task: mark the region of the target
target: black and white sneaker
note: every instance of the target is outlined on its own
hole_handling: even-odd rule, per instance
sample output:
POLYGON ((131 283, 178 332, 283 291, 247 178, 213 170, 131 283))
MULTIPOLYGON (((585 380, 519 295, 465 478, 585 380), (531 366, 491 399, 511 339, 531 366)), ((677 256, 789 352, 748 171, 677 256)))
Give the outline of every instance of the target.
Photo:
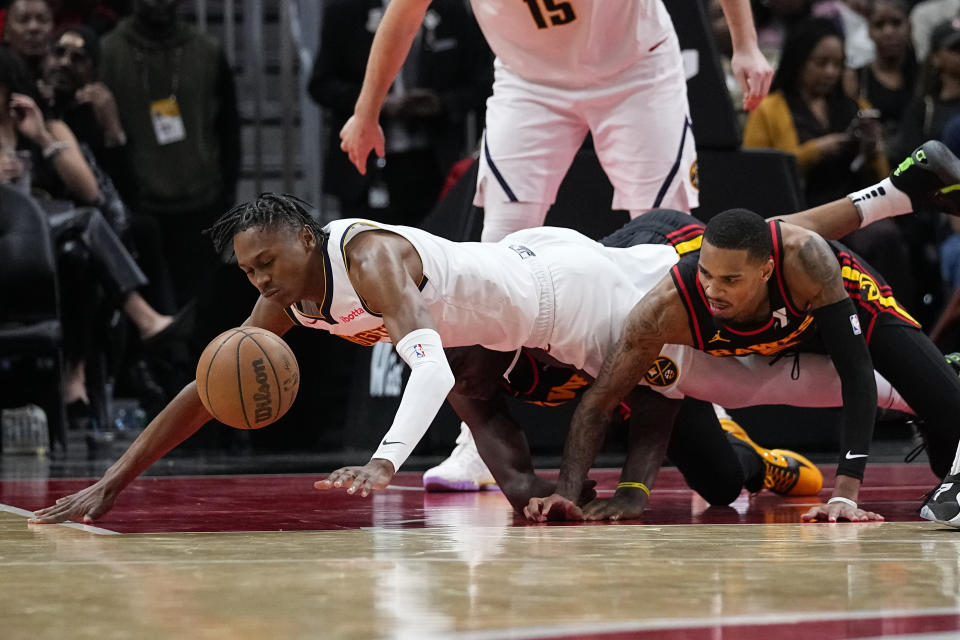
POLYGON ((915 211, 934 210, 954 215, 960 215, 960 161, 945 144, 936 140, 929 140, 919 147, 892 171, 890 178, 893 185, 908 195, 915 211))
POLYGON ((960 501, 957 500, 960 493, 960 474, 946 476, 940 485, 927 494, 926 499, 920 510, 921 517, 939 523, 960 528, 960 501))

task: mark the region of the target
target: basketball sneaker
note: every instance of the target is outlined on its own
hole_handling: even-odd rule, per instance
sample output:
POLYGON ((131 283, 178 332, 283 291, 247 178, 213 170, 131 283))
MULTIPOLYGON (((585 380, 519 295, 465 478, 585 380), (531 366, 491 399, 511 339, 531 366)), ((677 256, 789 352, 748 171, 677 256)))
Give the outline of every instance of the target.
POLYGON ((940 485, 926 495, 926 499, 920 510, 921 517, 938 523, 960 528, 960 501, 957 496, 960 492, 960 474, 947 475, 940 485))
POLYGON ((823 477, 818 468, 801 454, 785 449, 767 449, 758 445, 750 438, 742 427, 732 420, 720 419, 721 426, 729 434, 752 447, 763 460, 765 469, 763 486, 779 495, 798 496, 816 495, 822 487, 823 477))
POLYGON ((960 160, 941 141, 931 140, 924 143, 894 169, 890 175, 892 184, 909 196, 915 211, 932 209, 953 215, 960 215, 960 160))
POLYGON ((457 444, 450 456, 438 465, 426 471, 423 476, 423 488, 429 492, 474 491, 496 488, 496 482, 480 456, 470 430, 465 424, 461 422, 461 432, 457 439, 457 444))

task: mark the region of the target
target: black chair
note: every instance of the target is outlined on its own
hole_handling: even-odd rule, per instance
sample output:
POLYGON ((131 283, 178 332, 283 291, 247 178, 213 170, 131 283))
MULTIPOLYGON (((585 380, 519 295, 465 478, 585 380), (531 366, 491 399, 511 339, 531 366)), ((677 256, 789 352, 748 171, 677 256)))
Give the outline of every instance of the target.
POLYGON ((43 408, 47 416, 52 455, 65 453, 65 410, 62 398, 62 328, 60 319, 56 262, 46 214, 32 198, 7 185, 0 184, 0 317, 0 406, 9 407, 33 402, 43 408))

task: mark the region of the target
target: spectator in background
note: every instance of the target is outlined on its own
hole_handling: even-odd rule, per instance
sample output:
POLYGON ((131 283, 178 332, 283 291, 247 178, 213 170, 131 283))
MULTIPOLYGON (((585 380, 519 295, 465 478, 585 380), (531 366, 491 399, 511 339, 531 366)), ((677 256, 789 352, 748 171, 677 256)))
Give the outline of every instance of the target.
MULTIPOLYGON (((870 6, 868 15, 870 36, 875 45, 876 56, 873 62, 854 70, 848 70, 846 83, 848 94, 868 102, 879 111, 888 161, 892 166, 903 157, 895 155, 906 147, 900 140, 902 119, 913 96, 919 72, 911 42, 908 7, 903 0, 875 0, 870 6)), ((909 268, 900 270, 914 275, 912 284, 890 274, 898 289, 898 297, 924 326, 933 322, 942 302, 937 251, 940 216, 935 212, 920 212, 913 216, 897 218, 893 222, 899 228, 900 236, 908 250, 909 268)), ((880 269, 890 271, 889 267, 880 269)))
POLYGON ((900 122, 913 94, 918 68, 910 40, 910 26, 907 6, 903 0, 876 0, 871 4, 868 16, 870 37, 875 45, 876 55, 873 62, 850 71, 848 81, 848 93, 867 101, 880 112, 884 140, 888 150, 888 161, 902 156, 893 156, 890 152, 900 148, 899 139, 900 122))
POLYGON ((911 33, 913 45, 917 61, 923 63, 930 52, 931 40, 935 27, 943 22, 951 19, 960 13, 960 0, 925 0, 914 5, 910 13, 911 33))
POLYGON ((824 18, 812 18, 798 26, 788 39, 771 86, 771 93, 747 119, 744 134, 744 146, 750 148, 776 148, 796 155, 803 182, 806 205, 811 207, 834 200, 880 179, 888 173, 888 165, 883 152, 879 120, 858 117, 859 110, 871 107, 866 101, 850 99, 843 91, 841 81, 844 68, 843 34, 834 22, 824 18))
POLYGON ((64 391, 70 419, 89 412, 90 399, 86 387, 85 365, 91 346, 93 314, 98 296, 95 288, 101 284, 117 306, 132 320, 142 338, 156 337, 172 325, 173 318, 158 312, 146 302, 137 289, 147 283, 145 277, 96 207, 102 199, 94 173, 85 160, 71 131, 61 120, 45 118, 33 96, 35 86, 25 63, 9 48, 0 46, 0 104, 10 105, 0 111, 0 181, 32 188, 34 194, 41 192, 52 199, 93 206, 73 210, 41 201, 48 208, 60 211, 49 218, 56 247, 64 332, 64 352, 66 363, 64 391))
MULTIPOLYGON (((744 134, 744 146, 750 148, 775 148, 796 155, 806 204, 812 207, 837 199, 881 179, 889 170, 882 141, 882 131, 879 119, 864 99, 852 99, 845 93, 841 81, 845 70, 843 36, 836 23, 827 18, 812 18, 797 26, 787 40, 769 95, 747 119, 744 134)), ((890 283, 909 298, 915 295, 916 286, 911 274, 901 268, 910 258, 896 223, 887 219, 846 236, 843 241, 880 271, 890 283)))
POLYGON ((182 21, 177 14, 179 0, 134 0, 133 15, 122 20, 102 41, 101 79, 114 95, 126 136, 138 195, 137 211, 154 216, 160 225, 179 307, 192 298, 206 277, 220 265, 209 241, 200 233, 234 202, 240 166, 240 130, 234 80, 221 45, 182 21))
POLYGON ((3 42, 13 49, 27 64, 34 78, 40 78, 41 65, 53 35, 54 25, 54 15, 52 6, 49 0, 13 0, 7 9, 3 29, 3 42))
POLYGON ((930 38, 929 54, 923 68, 914 97, 908 106, 901 122, 901 137, 898 151, 909 149, 927 139, 942 139, 945 125, 953 117, 960 114, 960 16, 937 25, 930 38))
POLYGON ((326 5, 321 38, 309 85, 310 96, 330 114, 330 131, 325 162, 324 191, 339 198, 343 215, 415 226, 431 210, 451 166, 471 149, 477 140, 466 141, 466 114, 481 111, 492 84, 492 55, 464 0, 437 0, 430 7, 412 49, 385 102, 381 118, 387 146, 384 160, 369 159, 365 176, 358 173, 339 149, 338 131, 352 114, 362 85, 369 51, 386 5, 382 0, 333 0, 326 5))

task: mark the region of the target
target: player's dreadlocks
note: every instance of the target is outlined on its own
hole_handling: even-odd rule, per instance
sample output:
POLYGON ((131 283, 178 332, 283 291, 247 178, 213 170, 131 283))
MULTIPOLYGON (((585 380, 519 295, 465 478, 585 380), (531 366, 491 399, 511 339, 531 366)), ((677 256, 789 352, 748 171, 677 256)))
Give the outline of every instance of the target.
POLYGON ((261 193, 256 199, 237 205, 224 214, 205 232, 213 242, 217 253, 221 255, 232 246, 233 237, 238 233, 250 228, 265 228, 287 226, 294 229, 309 228, 319 241, 325 234, 320 224, 309 213, 310 205, 298 197, 286 194, 268 193, 261 193))

